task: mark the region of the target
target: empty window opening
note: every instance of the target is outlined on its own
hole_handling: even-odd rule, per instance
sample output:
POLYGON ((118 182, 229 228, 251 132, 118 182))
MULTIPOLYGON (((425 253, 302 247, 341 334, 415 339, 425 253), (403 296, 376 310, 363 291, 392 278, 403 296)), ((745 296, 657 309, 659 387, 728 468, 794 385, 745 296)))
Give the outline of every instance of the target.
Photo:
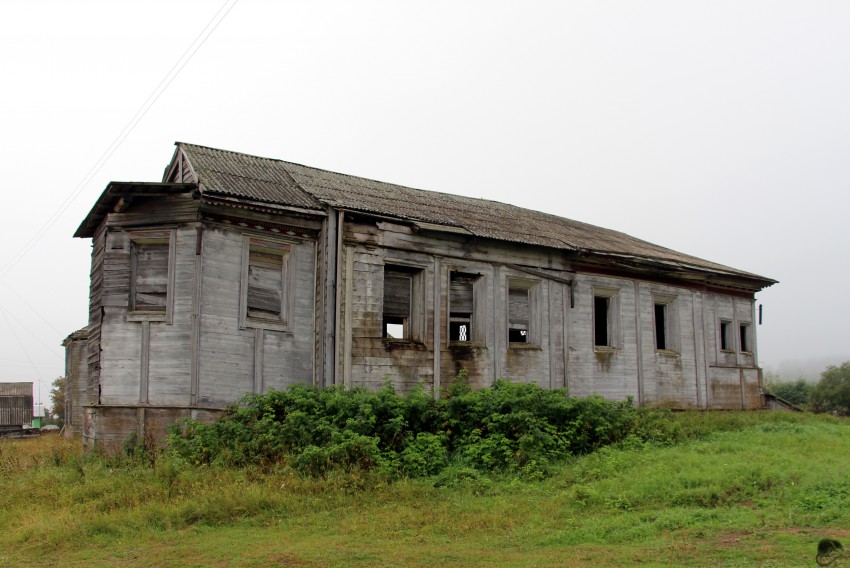
POLYGON ((730 350, 731 343, 729 335, 731 328, 731 322, 725 321, 720 321, 720 349, 724 351, 730 350))
POLYGON ((741 352, 750 352, 750 348, 749 329, 749 325, 740 325, 739 333, 740 349, 741 352))
POLYGON ((473 294, 474 284, 478 276, 452 272, 450 276, 449 313, 449 341, 472 342, 473 310, 473 294))
POLYGON ((411 339, 411 315, 415 272, 401 267, 389 267, 385 267, 384 278, 383 329, 383 337, 389 339, 411 339))
POLYGON ((594 296, 594 311, 593 315, 594 327, 594 346, 611 346, 610 336, 609 321, 610 306, 611 300, 609 297, 599 296, 594 296))
POLYGON ((169 245, 168 241, 148 242, 139 242, 133 241, 131 247, 132 254, 131 279, 132 286, 130 310, 160 313, 165 313, 167 297, 169 245))
POLYGON ((509 327, 508 332, 509 338, 509 342, 516 343, 528 343, 529 319, 530 305, 528 288, 509 287, 508 297, 509 311, 509 327))
POLYGON ((286 260, 288 253, 288 246, 282 244, 256 240, 252 239, 249 245, 247 284, 247 318, 279 322, 283 320, 283 306, 286 260))
POLYGON ((655 320, 655 328, 656 348, 659 350, 664 350, 668 349, 667 340, 667 304, 659 303, 654 304, 655 320))

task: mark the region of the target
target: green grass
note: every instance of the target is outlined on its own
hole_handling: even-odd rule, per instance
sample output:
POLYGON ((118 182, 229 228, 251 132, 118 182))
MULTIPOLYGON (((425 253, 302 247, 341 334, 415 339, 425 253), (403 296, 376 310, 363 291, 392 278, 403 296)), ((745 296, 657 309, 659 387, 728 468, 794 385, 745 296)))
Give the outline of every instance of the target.
POLYGON ((634 440, 559 464, 540 482, 511 476, 477 477, 450 470, 437 478, 389 482, 374 474, 332 474, 323 479, 306 478, 283 466, 236 469, 188 466, 162 456, 154 464, 81 453, 74 444, 52 437, 36 440, 0 441, 0 567, 41 565, 72 566, 612 566, 812 566, 818 541, 824 536, 850 541, 850 421, 820 416, 765 412, 761 413, 685 413, 664 416, 680 425, 686 441, 674 446, 650 446, 634 440))

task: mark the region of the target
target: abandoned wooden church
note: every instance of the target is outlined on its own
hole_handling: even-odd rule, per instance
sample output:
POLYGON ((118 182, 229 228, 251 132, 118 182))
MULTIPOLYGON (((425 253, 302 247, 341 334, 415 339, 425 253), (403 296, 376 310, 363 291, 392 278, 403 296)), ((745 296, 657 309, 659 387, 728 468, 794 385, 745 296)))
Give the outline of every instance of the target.
POLYGON ((568 388, 575 396, 597 393, 613 399, 632 397, 637 405, 734 409, 763 407, 757 355, 754 294, 776 281, 663 248, 615 231, 501 203, 403 187, 266 158, 179 143, 161 183, 110 182, 74 236, 92 239, 89 325, 66 339, 70 400, 69 429, 82 435, 87 444, 116 445, 132 435, 151 435, 179 417, 209 418, 244 394, 284 388, 293 383, 377 387, 390 380, 400 392, 419 384, 438 392, 463 368, 474 385, 489 385, 497 378, 568 388))

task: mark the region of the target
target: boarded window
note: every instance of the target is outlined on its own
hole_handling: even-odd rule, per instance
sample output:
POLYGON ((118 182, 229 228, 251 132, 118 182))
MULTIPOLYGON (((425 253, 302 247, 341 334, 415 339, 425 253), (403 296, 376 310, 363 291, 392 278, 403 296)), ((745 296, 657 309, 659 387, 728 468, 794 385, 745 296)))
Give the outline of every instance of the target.
POLYGON ((251 239, 249 243, 248 258, 246 308, 248 318, 276 322, 281 322, 285 320, 284 307, 287 261, 289 250, 289 246, 285 244, 255 239, 251 239))
POLYGON ((509 286, 508 297, 509 342, 520 343, 528 342, 530 307, 529 289, 526 287, 509 286))
POLYGON ((383 319, 382 332, 384 338, 391 339, 417 339, 421 334, 421 306, 420 295, 421 286, 420 282, 422 273, 421 269, 386 265, 384 273, 383 319))
POLYGON ((668 349, 667 342, 668 327, 667 320, 667 304, 661 303, 654 303, 655 321, 656 350, 664 350, 668 349))
POLYGON ((158 313, 166 313, 168 288, 169 250, 169 241, 138 242, 133 240, 131 258, 131 310, 158 313))
POLYGON ((720 321, 720 349, 724 351, 731 350, 732 343, 730 338, 731 322, 725 321, 720 321))
POLYGON ((450 276, 450 289, 449 306, 450 310, 449 325, 449 341, 469 342, 473 340, 472 330, 474 307, 474 286, 478 276, 465 274, 453 271, 450 276))

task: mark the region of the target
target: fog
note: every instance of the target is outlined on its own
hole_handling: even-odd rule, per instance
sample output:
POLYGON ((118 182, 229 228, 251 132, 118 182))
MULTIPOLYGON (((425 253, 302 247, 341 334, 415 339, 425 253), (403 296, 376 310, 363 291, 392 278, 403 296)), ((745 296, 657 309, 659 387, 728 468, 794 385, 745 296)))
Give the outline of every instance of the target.
POLYGON ((757 329, 760 363, 796 379, 796 362, 839 363, 850 358, 850 308, 843 293, 850 278, 850 240, 846 233, 850 171, 850 4, 843 2, 456 2, 400 3, 396 2, 132 1, 12 1, 4 3, 0 31, 2 181, 6 200, 0 214, 3 247, 0 251, 0 381, 35 381, 44 401, 51 381, 64 372, 63 337, 86 324, 90 242, 70 237, 109 180, 159 181, 177 140, 266 156, 414 187, 494 199, 615 229, 674 249, 779 280, 756 297, 764 307, 764 324, 757 329))

